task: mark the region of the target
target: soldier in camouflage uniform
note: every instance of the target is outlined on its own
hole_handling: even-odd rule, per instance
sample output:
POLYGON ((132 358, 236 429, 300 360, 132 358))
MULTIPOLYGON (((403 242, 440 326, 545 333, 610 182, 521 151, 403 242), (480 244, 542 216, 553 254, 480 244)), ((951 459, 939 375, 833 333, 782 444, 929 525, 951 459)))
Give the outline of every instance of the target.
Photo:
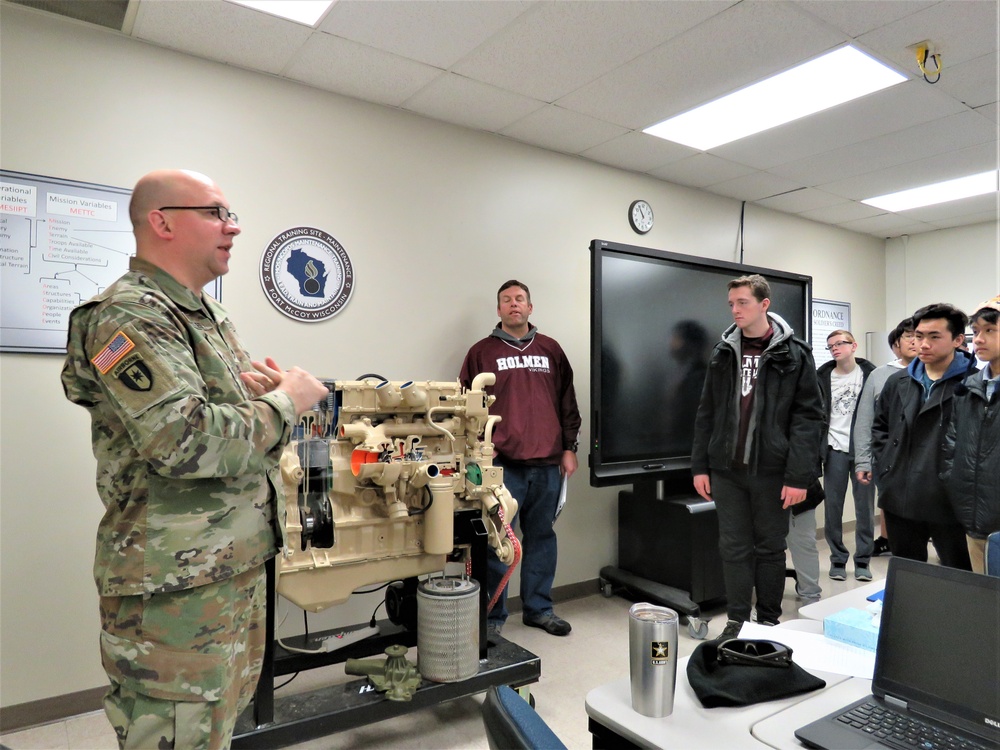
POLYGON ((224 309, 200 290, 227 270, 233 240, 240 230, 219 187, 206 176, 184 171, 160 171, 144 176, 134 188, 130 209, 138 249, 126 275, 72 313, 62 382, 68 399, 91 412, 98 491, 106 509, 98 530, 94 572, 100 596, 102 662, 112 684, 104 703, 122 748, 224 748, 230 744, 235 721, 252 697, 261 668, 264 646, 265 591, 262 563, 274 556, 282 541, 283 503, 277 462, 298 417, 328 392, 320 382, 299 367, 284 371, 271 359, 251 363, 224 309))

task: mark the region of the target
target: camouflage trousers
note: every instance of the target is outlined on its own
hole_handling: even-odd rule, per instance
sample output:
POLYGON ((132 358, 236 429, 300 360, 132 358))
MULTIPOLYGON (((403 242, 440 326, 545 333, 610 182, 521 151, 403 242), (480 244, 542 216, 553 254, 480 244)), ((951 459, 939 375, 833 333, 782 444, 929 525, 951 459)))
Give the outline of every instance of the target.
POLYGON ((250 703, 260 674, 264 652, 266 588, 263 565, 227 579, 198 587, 169 593, 100 598, 102 662, 112 684, 104 700, 106 714, 116 731, 121 750, 158 749, 218 749, 230 746, 236 719, 250 703))

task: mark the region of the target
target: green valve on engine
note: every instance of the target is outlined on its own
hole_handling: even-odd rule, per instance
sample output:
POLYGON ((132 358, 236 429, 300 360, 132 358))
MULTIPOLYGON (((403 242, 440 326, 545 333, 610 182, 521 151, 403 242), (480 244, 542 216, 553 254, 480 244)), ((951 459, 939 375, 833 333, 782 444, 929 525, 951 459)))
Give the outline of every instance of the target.
POLYGON ((469 481, 476 486, 482 485, 483 476, 481 467, 477 464, 468 464, 466 468, 466 474, 469 481))

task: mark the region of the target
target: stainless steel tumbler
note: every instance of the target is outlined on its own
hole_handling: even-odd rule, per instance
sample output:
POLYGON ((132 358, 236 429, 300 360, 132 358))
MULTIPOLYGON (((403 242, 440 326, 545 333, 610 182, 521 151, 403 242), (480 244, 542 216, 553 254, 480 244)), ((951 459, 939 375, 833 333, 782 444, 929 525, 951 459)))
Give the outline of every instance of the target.
POLYGON ((677 665, 678 613, 668 608, 647 603, 636 603, 629 609, 629 629, 631 696, 632 708, 640 714, 655 718, 668 716, 672 714, 677 665))

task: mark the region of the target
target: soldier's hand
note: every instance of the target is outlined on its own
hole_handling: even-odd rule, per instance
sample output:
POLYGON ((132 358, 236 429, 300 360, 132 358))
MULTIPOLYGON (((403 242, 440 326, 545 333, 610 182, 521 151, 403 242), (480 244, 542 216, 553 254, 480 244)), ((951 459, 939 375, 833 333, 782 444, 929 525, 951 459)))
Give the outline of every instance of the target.
POLYGON ((252 391, 256 388, 263 394, 272 390, 288 393, 294 403, 297 415, 301 415, 319 401, 327 396, 328 390, 326 386, 308 372, 298 367, 282 370, 273 358, 267 357, 264 364, 256 361, 252 363, 258 373, 245 373, 241 375, 252 391), (254 377, 261 374, 264 378, 254 377))
POLYGON ((257 361, 251 362, 257 371, 240 372, 241 379, 253 396, 260 396, 273 390, 277 383, 264 370, 274 373, 272 369, 257 361))

